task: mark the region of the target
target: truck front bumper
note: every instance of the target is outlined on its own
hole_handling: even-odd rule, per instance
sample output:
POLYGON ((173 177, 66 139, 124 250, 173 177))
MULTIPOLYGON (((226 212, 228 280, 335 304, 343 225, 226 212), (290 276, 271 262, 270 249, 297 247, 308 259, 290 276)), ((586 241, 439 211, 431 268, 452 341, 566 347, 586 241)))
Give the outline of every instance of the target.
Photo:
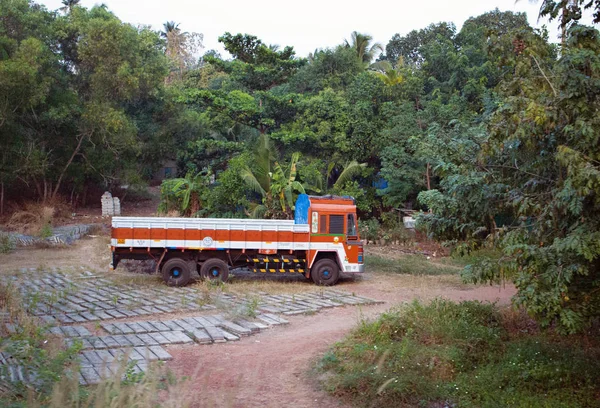
POLYGON ((344 267, 344 273, 364 273, 365 271, 365 265, 363 264, 346 264, 344 267))

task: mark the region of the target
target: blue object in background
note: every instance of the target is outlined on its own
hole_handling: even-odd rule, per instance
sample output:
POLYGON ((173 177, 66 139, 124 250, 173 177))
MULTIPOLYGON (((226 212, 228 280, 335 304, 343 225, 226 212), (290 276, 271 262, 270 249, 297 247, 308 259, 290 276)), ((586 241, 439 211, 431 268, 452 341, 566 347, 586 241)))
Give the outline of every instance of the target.
POLYGON ((308 213, 310 205, 310 200, 308 194, 300 194, 297 199, 295 206, 295 224, 308 224, 308 213))
POLYGON ((372 185, 374 188, 381 190, 388 188, 388 181, 381 177, 380 178, 373 180, 372 185))

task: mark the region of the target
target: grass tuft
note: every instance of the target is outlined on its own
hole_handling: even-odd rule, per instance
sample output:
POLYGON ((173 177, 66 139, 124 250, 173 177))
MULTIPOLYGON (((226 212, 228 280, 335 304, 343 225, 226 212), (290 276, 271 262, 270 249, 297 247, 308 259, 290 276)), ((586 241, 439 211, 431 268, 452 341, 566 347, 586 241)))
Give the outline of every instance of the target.
POLYGON ((533 322, 521 313, 508 312, 493 305, 476 302, 454 303, 450 301, 437 299, 428 304, 414 302, 406 307, 394 309, 374 321, 362 321, 351 335, 337 345, 321 359, 317 367, 327 379, 326 390, 358 406, 397 407, 432 406, 486 407, 499 406, 530 407, 598 407, 600 391, 600 342, 590 343, 590 338, 578 337, 561 338, 549 333, 541 333, 533 322))

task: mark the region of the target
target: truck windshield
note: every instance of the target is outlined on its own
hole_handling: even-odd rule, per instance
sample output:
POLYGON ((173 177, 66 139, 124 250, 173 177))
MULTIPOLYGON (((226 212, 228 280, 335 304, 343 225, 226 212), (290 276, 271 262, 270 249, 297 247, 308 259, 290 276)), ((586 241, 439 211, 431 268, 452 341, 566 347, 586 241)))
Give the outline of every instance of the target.
POLYGON ((348 214, 347 221, 347 233, 348 237, 356 237, 357 235, 355 218, 354 214, 348 214))

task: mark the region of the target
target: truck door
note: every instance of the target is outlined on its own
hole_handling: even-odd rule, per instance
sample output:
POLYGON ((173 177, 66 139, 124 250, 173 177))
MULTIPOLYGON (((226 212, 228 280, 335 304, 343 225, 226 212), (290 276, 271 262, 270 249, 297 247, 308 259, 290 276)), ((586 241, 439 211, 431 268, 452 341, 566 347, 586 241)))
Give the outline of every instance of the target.
POLYGON ((345 245, 346 255, 347 259, 346 262, 355 264, 359 262, 359 252, 362 253, 362 243, 359 239, 357 229, 356 216, 352 213, 348 213, 346 216, 346 240, 345 245))

